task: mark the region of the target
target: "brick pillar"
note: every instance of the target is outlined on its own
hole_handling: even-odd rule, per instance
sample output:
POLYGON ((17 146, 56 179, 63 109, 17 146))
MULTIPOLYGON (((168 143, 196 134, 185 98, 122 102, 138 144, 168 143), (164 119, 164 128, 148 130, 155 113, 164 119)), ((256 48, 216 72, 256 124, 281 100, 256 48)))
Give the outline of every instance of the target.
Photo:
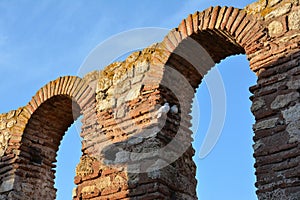
POLYGON ((258 79, 258 84, 250 89, 254 94, 252 98, 253 104, 251 110, 255 116, 256 122, 253 128, 255 133, 254 140, 254 156, 256 160, 255 166, 257 179, 256 186, 258 188, 257 192, 259 199, 297 199, 300 195, 300 169, 299 165, 300 147, 300 95, 299 91, 300 71, 299 65, 300 57, 300 52, 285 58, 280 59, 270 68, 259 74, 258 79))
POLYGON ((256 183, 258 199, 262 200, 273 199, 299 199, 300 195, 300 168, 299 164, 300 146, 300 87, 299 83, 300 79, 300 53, 299 49, 300 41, 299 33, 300 25, 299 1, 259 1, 247 7, 248 11, 259 15, 265 28, 265 35, 257 40, 255 45, 250 46, 247 50, 251 69, 256 72, 258 76, 257 84, 249 89, 254 95, 250 98, 253 102, 251 109, 255 117, 256 121, 253 127, 254 133, 254 153, 257 182, 256 183))
POLYGON ((155 47, 134 53, 121 63, 113 63, 103 71, 99 72, 99 76, 96 90, 97 96, 97 120, 89 120, 92 124, 83 121, 83 150, 84 154, 76 170, 75 182, 78 186, 74 193, 74 199, 126 199, 196 199, 195 165, 192 160, 194 152, 191 146, 191 138, 190 121, 191 101, 194 94, 194 89, 190 92, 179 78, 175 83, 172 78, 172 73, 164 73, 167 68, 163 65, 154 61, 156 51, 155 47))

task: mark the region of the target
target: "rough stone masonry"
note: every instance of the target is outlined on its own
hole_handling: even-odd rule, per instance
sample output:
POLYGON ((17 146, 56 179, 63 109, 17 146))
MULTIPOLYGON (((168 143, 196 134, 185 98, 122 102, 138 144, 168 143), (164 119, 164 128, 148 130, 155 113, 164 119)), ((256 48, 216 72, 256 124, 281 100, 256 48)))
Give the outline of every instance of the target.
POLYGON ((256 121, 253 126, 254 136, 254 149, 257 196, 259 200, 300 200, 300 34, 300 17, 299 0, 261 0, 241 9, 230 7, 211 7, 206 10, 189 15, 159 43, 132 54, 123 62, 112 63, 102 71, 94 71, 82 78, 68 76, 52 81, 40 89, 26 106, 0 115, 0 199, 26 200, 39 199, 55 199, 56 193, 54 186, 56 154, 61 140, 68 128, 79 116, 83 116, 82 139, 82 156, 76 170, 75 182, 77 186, 73 193, 73 199, 197 199, 196 192, 195 165, 192 159, 194 151, 191 145, 191 105, 194 94, 204 75, 217 63, 229 56, 237 54, 246 54, 250 62, 250 68, 258 77, 257 84, 249 89, 254 94, 250 98, 253 103, 251 109, 256 121))

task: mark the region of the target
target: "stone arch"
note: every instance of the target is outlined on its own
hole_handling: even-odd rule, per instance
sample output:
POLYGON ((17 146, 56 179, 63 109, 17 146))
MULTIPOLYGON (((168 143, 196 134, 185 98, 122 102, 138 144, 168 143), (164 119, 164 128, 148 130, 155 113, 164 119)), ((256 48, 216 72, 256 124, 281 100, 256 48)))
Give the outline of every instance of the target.
POLYGON ((79 116, 83 114, 82 110, 90 106, 95 106, 94 92, 86 82, 78 77, 70 76, 61 77, 47 84, 43 87, 33 96, 31 100, 23 109, 20 116, 17 121, 15 129, 12 137, 20 135, 15 143, 19 144, 19 151, 17 160, 15 164, 17 169, 15 173, 14 198, 27 199, 55 199, 56 191, 54 187, 55 169, 56 155, 61 141, 64 135, 67 130, 79 116))

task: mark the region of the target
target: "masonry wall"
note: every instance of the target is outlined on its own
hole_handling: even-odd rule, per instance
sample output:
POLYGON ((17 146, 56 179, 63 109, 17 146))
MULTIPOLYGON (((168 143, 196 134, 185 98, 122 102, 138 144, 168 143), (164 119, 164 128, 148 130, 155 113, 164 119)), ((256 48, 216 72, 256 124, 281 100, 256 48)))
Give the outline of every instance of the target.
POLYGON ((82 139, 82 156, 76 170, 75 182, 77 186, 72 194, 74 199, 196 199, 196 182, 195 175, 196 167, 192 159, 194 151, 191 145, 191 107, 194 94, 202 79, 214 65, 229 56, 239 54, 246 54, 250 62, 250 67, 258 77, 257 84, 249 89, 254 94, 250 98, 253 102, 251 110, 255 117, 256 122, 253 126, 256 183, 258 199, 298 199, 300 195, 300 168, 299 164, 300 144, 300 67, 300 20, 299 1, 276 0, 268 1, 262 0, 248 6, 243 10, 230 7, 212 7, 202 12, 197 12, 183 20, 178 27, 172 30, 161 43, 154 44, 143 50, 132 54, 123 62, 112 63, 102 71, 91 72, 83 78, 73 77, 60 77, 41 88, 28 104, 15 111, 0 115, 0 199, 54 199, 56 191, 54 185, 56 153, 64 133, 79 115, 83 115, 82 139))

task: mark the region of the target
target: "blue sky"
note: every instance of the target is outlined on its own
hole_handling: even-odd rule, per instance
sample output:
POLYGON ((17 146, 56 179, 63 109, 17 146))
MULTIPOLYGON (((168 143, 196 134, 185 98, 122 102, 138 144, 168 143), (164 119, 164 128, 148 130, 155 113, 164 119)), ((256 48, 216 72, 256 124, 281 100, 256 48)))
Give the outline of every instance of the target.
MULTIPOLYGON (((158 27, 171 29, 177 26, 181 20, 191 13, 205 9, 212 5, 226 5, 241 8, 252 2, 248 0, 240 1, 227 0, 197 1, 146 0, 142 1, 133 0, 119 1, 114 0, 64 1, 57 1, 1 0, 0 5, 0 72, 1 76, 0 83, 0 91, 2 95, 0 99, 0 113, 8 111, 27 104, 37 90, 50 81, 64 75, 76 75, 86 56, 100 43, 111 36, 130 29, 148 27, 158 27)), ((217 200, 221 199, 240 200, 249 200, 256 199, 254 185, 255 179, 254 175, 252 142, 253 132, 251 128, 254 120, 250 112, 249 87, 255 84, 256 77, 249 69, 249 64, 244 55, 227 58, 213 70, 218 69, 223 79, 227 98, 226 102, 227 112, 223 131, 217 144, 211 153, 203 159, 199 159, 199 151, 210 121, 210 95, 204 82, 197 91, 197 96, 199 103, 199 110, 194 111, 199 117, 199 128, 195 134, 195 141, 194 146, 197 150, 195 158, 198 169, 197 175, 198 183, 197 192, 200 200, 217 200)), ((75 168, 80 156, 80 141, 76 127, 72 126, 65 136, 59 151, 56 184, 58 191, 58 200, 71 199, 72 184, 75 168)))

